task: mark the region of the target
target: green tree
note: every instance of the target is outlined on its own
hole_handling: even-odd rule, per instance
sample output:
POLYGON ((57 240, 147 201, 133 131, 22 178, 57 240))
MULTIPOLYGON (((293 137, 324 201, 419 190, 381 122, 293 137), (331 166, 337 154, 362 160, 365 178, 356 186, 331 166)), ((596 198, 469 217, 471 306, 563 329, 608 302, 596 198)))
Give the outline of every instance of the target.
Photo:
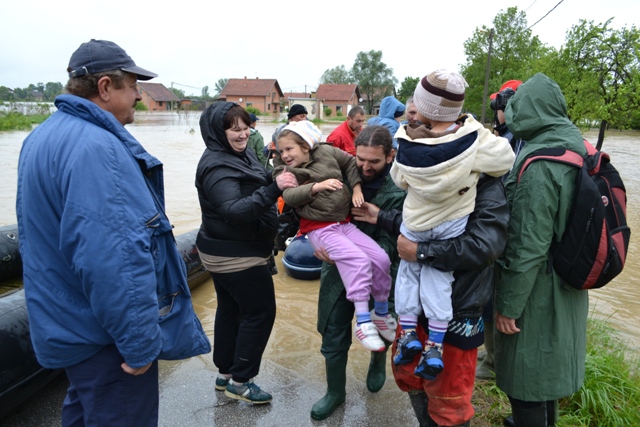
POLYGON ((368 52, 359 52, 350 73, 359 87, 361 94, 365 95, 369 114, 372 113, 374 105, 385 97, 394 94, 396 85, 398 81, 393 74, 393 69, 388 67, 382 60, 382 51, 372 50, 368 52))
POLYGON ((227 78, 220 78, 215 84, 215 88, 216 94, 214 95, 214 99, 216 99, 219 95, 226 85, 229 79, 227 78))
POLYGON ((5 86, 0 86, 0 101, 9 101, 14 100, 14 95, 11 89, 5 86))
POLYGON ((409 97, 413 96, 415 90, 417 86, 420 81, 420 77, 406 77, 401 83, 400 88, 397 94, 398 99, 405 104, 409 97))
POLYGON ((27 98, 27 90, 22 88, 14 88, 14 90, 15 98, 18 100, 26 100, 27 98))
POLYGON ((344 65, 339 66, 325 70, 320 79, 320 84, 351 84, 355 82, 353 77, 350 72, 346 69, 344 65))
MULTIPOLYGON (((539 60, 553 51, 544 45, 537 36, 532 36, 532 31, 528 27, 525 11, 518 11, 518 7, 511 7, 504 11, 500 11, 493 20, 493 28, 484 27, 475 29, 472 37, 465 41, 464 46, 466 62, 461 68, 461 73, 469 84, 465 98, 465 109, 480 117, 482 111, 484 90, 489 49, 491 48, 488 88, 487 94, 497 91, 505 81, 515 79, 524 81, 537 71, 535 67, 539 60)), ((485 99, 487 113, 485 117, 490 116, 488 103, 485 99)))
POLYGON ((202 89, 201 93, 202 99, 206 99, 205 100, 210 98, 209 91, 209 86, 204 86, 202 89))
POLYGON ((181 100, 186 98, 186 96, 184 90, 181 90, 174 87, 171 87, 170 90, 177 98, 181 99, 181 100))
POLYGON ((57 96, 63 92, 63 87, 62 83, 58 82, 47 82, 43 90, 44 100, 49 101, 53 101, 55 98, 57 96))
POLYGON ((566 42, 555 59, 553 70, 558 71, 557 75, 551 75, 562 88, 567 102, 569 115, 573 121, 585 120, 589 122, 599 122, 599 132, 596 148, 601 149, 608 126, 626 128, 632 126, 637 116, 633 114, 640 108, 640 33, 635 26, 614 29, 610 27, 612 18, 603 23, 595 24, 591 21, 581 20, 567 32, 566 42))

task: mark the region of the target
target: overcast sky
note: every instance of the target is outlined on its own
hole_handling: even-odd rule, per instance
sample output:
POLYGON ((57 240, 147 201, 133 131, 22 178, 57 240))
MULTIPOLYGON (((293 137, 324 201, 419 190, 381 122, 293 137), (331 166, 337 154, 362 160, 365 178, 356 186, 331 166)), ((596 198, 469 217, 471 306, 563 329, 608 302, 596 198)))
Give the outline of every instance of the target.
POLYGON ((479 0, 439 1, 418 0, 411 3, 404 1, 364 1, 356 2, 327 0, 308 2, 243 0, 231 1, 139 2, 116 0, 96 2, 72 3, 51 0, 3 1, 0 46, 0 86, 25 88, 31 83, 66 82, 68 59, 80 44, 93 38, 111 40, 123 47, 138 65, 160 75, 153 81, 184 90, 186 94, 200 95, 202 86, 209 86, 211 94, 219 78, 276 78, 284 92, 314 90, 324 70, 342 65, 350 69, 359 51, 382 50, 382 62, 393 69, 399 83, 406 77, 421 77, 436 68, 456 69, 465 62, 463 42, 471 37, 475 28, 490 27, 495 14, 512 6, 525 11, 530 26, 542 18, 531 30, 542 42, 557 48, 563 44, 567 30, 581 19, 603 22, 614 16, 613 28, 640 24, 640 0, 513 0, 492 2, 479 0))

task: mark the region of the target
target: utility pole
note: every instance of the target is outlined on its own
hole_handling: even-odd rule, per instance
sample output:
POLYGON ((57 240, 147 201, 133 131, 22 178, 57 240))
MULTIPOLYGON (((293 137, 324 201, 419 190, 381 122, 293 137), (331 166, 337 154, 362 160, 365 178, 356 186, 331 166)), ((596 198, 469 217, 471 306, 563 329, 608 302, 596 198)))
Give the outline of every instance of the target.
POLYGON ((482 107, 481 122, 484 126, 485 123, 486 103, 487 103, 488 89, 490 70, 490 65, 492 50, 492 46, 494 31, 493 27, 489 32, 488 43, 489 41, 487 60, 485 74, 485 78, 483 94, 482 107))

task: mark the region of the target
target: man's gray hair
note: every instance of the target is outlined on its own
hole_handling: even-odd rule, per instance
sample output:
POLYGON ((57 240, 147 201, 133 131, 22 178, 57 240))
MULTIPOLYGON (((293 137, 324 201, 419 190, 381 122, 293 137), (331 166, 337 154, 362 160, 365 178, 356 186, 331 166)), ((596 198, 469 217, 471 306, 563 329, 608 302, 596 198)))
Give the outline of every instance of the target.
POLYGON ((88 74, 78 77, 74 77, 69 79, 65 87, 66 92, 86 99, 91 99, 99 95, 98 86, 98 81, 103 77, 110 77, 116 89, 121 89, 124 85, 124 80, 128 73, 120 70, 113 70, 92 74, 88 74))

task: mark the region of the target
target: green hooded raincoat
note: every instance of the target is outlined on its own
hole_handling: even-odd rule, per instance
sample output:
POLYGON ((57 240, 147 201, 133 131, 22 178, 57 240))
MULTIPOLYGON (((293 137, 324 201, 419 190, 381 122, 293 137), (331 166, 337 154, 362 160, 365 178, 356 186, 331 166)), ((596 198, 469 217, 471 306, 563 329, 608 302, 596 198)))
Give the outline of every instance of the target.
POLYGON ((572 289, 553 271, 549 272, 547 262, 551 243, 560 239, 565 228, 574 194, 574 182, 577 171, 573 166, 539 160, 531 164, 517 183, 517 176, 525 159, 537 150, 549 147, 563 147, 584 155, 586 151, 580 131, 568 120, 566 102, 558 85, 540 72, 520 86, 505 110, 506 122, 513 135, 527 141, 519 155, 506 183, 506 191, 511 214, 507 247, 499 265, 495 293, 495 310, 505 316, 515 319, 520 332, 510 335, 497 332, 495 339, 496 377, 497 385, 510 396, 525 401, 547 401, 567 396, 579 390, 584 380, 586 347, 586 326, 588 311, 588 292, 572 289))

